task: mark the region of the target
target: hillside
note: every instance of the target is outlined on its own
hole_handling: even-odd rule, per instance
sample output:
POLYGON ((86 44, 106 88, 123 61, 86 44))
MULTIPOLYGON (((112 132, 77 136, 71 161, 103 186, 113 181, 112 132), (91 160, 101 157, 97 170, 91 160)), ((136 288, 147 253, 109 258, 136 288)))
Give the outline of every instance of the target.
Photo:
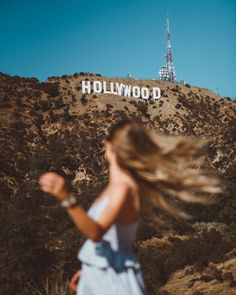
POLYGON ((78 197, 82 205, 87 208, 106 183, 108 174, 108 167, 103 155, 104 150, 102 144, 106 128, 124 116, 135 117, 147 127, 166 134, 179 134, 205 137, 209 142, 206 151, 206 158, 209 165, 221 174, 224 184, 225 192, 217 197, 218 203, 210 207, 183 205, 196 218, 191 222, 177 221, 160 210, 153 207, 153 217, 142 215, 134 250, 141 262, 149 295, 160 294, 208 294, 235 294, 236 266, 236 252, 235 149, 236 129, 236 101, 222 97, 206 89, 186 85, 155 80, 132 80, 102 77, 98 75, 81 73, 69 76, 51 77, 44 84, 33 78, 23 78, 0 74, 0 131, 1 137, 0 174, 0 200, 1 235, 1 275, 0 294, 37 294, 38 289, 44 294, 54 294, 46 290, 45 281, 64 283, 79 266, 76 255, 83 238, 57 203, 52 199, 41 193, 37 184, 38 176, 44 171, 53 170, 65 176, 71 189, 78 197), (145 100, 108 94, 82 94, 81 81, 86 79, 90 81, 97 80, 149 87, 157 87, 161 89, 162 97, 158 100, 151 99, 145 100))

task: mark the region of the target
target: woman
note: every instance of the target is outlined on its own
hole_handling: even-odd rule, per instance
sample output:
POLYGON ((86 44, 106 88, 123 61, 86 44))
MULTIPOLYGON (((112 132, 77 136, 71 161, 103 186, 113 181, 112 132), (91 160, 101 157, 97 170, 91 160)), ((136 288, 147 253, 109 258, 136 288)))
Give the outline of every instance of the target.
POLYGON ((159 206, 177 216, 188 218, 187 214, 178 210, 167 202, 165 196, 171 196, 189 202, 195 202, 210 203, 209 199, 198 194, 205 193, 215 193, 220 191, 219 180, 200 167, 203 163, 198 151, 204 144, 198 140, 180 136, 166 136, 156 135, 131 119, 124 119, 112 127, 105 141, 105 156, 109 163, 109 180, 107 185, 87 212, 80 207, 73 195, 67 191, 64 178, 53 172, 47 172, 40 176, 39 181, 42 190, 55 196, 66 209, 73 222, 87 238, 78 255, 83 267, 72 277, 70 285, 73 290, 77 290, 78 295, 104 295, 108 294, 137 295, 145 294, 145 290, 139 263, 132 253, 131 248, 134 240, 140 212, 149 199, 159 206))

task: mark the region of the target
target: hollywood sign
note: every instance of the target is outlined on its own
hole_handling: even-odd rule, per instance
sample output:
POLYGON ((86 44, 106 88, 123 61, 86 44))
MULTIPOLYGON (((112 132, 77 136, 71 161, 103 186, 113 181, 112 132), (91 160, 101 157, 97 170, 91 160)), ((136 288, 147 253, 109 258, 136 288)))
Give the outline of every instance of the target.
POLYGON ((112 94, 120 96, 139 98, 145 99, 146 100, 150 98, 157 100, 161 98, 161 91, 159 87, 152 87, 152 89, 147 88, 149 87, 144 87, 128 85, 121 83, 114 82, 98 81, 94 81, 92 82, 88 80, 82 80, 82 93, 85 94, 92 94, 90 93, 99 94, 112 94))

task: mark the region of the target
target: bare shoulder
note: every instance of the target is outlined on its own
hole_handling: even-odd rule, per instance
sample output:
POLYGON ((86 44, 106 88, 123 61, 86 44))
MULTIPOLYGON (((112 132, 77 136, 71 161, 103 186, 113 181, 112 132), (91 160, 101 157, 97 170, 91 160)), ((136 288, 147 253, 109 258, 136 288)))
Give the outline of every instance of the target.
POLYGON ((124 183, 111 183, 110 186, 110 191, 112 195, 125 194, 127 194, 130 190, 130 188, 128 184, 124 183))
POLYGON ((130 187, 125 183, 112 183, 114 184, 110 184, 110 191, 109 189, 111 199, 116 201, 117 202, 124 202, 127 198, 130 191, 130 187))

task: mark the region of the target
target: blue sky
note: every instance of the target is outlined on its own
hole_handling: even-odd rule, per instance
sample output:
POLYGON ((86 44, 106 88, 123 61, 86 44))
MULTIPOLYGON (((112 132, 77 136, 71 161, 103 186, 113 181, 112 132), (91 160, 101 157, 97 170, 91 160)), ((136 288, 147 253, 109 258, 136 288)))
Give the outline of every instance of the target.
POLYGON ((91 0, 87 1, 75 0, 43 0, 39 1, 29 0, 15 1, 0 0, 0 32, 1 36, 0 57, 0 71, 9 74, 29 77, 34 76, 43 81, 50 76, 57 76, 79 72, 91 72, 114 77, 119 76, 124 77, 129 73, 138 78, 152 79, 158 77, 158 71, 165 62, 166 36, 165 26, 167 11, 170 16, 172 51, 178 80, 184 80, 189 84, 208 88, 224 96, 236 97, 236 0, 142 0, 91 0))

